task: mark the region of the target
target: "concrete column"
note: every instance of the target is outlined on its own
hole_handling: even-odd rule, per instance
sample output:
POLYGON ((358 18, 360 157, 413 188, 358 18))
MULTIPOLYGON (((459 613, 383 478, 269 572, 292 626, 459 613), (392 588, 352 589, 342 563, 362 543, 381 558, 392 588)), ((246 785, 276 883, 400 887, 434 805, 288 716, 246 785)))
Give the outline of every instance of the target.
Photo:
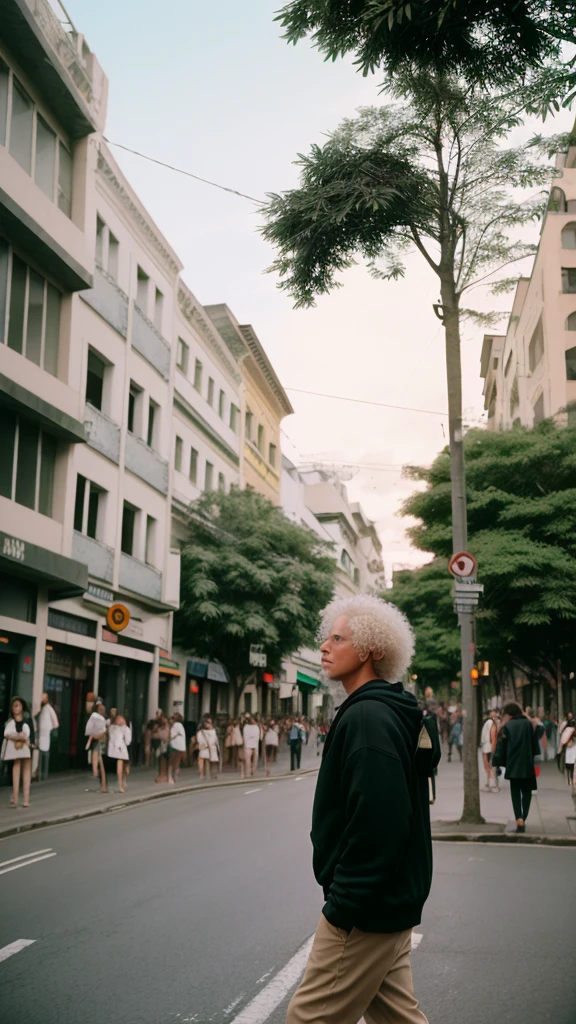
POLYGON ((32 715, 36 714, 40 710, 41 698, 44 688, 45 657, 46 651, 48 615, 48 600, 47 589, 38 586, 37 602, 36 625, 37 631, 35 643, 33 676, 32 683, 32 715))
POLYGON ((148 720, 153 719, 158 706, 159 696, 159 647, 154 647, 154 660, 150 668, 149 684, 148 691, 148 720))

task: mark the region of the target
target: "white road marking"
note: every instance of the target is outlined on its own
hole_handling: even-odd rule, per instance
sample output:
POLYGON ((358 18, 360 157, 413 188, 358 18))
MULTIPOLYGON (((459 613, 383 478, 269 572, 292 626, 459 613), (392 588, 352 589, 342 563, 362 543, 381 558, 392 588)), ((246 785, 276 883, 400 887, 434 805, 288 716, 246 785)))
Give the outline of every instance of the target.
POLYGON ((25 860, 20 863, 14 864, 10 867, 6 867, 0 870, 0 875, 22 868, 43 860, 51 858, 57 855, 55 851, 50 853, 47 853, 42 856, 37 856, 32 859, 25 860))
POLYGON ((244 791, 244 795, 250 795, 253 793, 260 791, 262 787, 257 787, 247 791, 244 791))
POLYGON ((52 848, 47 848, 39 851, 35 851, 22 855, 0 863, 0 869, 10 864, 33 857, 41 855, 52 851, 52 848))
POLYGON ((0 949, 0 963, 18 952, 34 943, 38 940, 31 940, 21 939, 15 941, 8 945, 0 949))
POLYGON ((232 1011, 242 999, 245 993, 240 993, 240 995, 226 1008, 222 1011, 224 1015, 229 1015, 232 1011))
POLYGON ((292 988, 297 984, 304 970, 312 945, 315 936, 311 935, 296 953, 255 998, 233 1019, 232 1024, 262 1024, 266 1021, 292 988))
POLYGON ((423 934, 413 932, 411 940, 411 947, 412 951, 416 950, 420 944, 423 938, 423 934))

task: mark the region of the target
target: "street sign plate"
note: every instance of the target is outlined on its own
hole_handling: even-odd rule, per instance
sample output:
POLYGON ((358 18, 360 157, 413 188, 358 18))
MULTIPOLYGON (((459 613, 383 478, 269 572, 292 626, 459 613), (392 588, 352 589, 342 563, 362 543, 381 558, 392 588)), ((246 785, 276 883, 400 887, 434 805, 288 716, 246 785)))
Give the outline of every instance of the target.
POLYGON ((475 576, 477 569, 477 562, 474 556, 470 552, 464 551, 453 554, 448 565, 448 570, 453 576, 458 578, 475 576))

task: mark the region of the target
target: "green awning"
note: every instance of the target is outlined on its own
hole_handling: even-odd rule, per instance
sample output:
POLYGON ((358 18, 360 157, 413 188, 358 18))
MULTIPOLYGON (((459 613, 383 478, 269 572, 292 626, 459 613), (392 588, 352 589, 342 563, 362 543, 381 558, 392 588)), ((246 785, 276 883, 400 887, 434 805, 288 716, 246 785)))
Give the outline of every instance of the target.
POLYGON ((319 685, 319 680, 304 673, 297 670, 296 679, 298 686, 302 691, 316 689, 319 685))

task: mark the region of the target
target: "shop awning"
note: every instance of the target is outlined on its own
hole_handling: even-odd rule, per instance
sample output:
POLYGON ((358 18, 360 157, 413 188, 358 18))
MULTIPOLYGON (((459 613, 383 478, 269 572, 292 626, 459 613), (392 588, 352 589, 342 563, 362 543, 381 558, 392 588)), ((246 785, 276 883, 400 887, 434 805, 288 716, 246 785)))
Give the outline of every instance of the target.
POLYGON ((170 675, 177 677, 181 676, 180 666, 176 661, 160 656, 159 661, 159 674, 170 675))
POLYGON ((316 689, 319 685, 319 680, 298 670, 296 676, 297 685, 302 692, 310 691, 316 689))
POLYGON ((214 682, 224 683, 229 684, 229 679, 223 666, 218 661, 210 661, 202 659, 188 659, 187 664, 187 675, 197 679, 207 679, 214 682))

